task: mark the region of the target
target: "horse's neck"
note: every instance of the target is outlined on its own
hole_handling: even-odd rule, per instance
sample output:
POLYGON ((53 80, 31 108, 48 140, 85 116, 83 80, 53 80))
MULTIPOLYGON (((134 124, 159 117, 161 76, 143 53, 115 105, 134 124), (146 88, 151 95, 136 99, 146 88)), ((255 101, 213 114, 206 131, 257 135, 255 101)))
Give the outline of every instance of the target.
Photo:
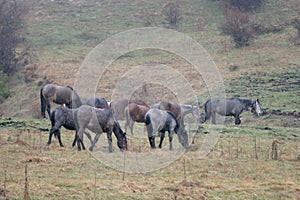
POLYGON ((239 97, 240 102, 244 105, 244 109, 246 109, 250 107, 252 107, 253 103, 254 103, 252 99, 240 99, 239 97))
POLYGON ((181 103, 180 107, 181 111, 182 118, 183 117, 188 114, 191 113, 192 113, 193 109, 193 107, 189 105, 182 105, 181 103))

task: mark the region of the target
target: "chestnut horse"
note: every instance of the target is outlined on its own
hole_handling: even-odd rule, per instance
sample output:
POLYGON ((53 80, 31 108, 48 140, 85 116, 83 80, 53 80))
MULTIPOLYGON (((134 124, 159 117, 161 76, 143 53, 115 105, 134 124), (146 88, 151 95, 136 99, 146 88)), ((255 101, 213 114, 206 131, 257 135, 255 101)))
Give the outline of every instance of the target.
POLYGON ((145 102, 141 100, 130 99, 115 99, 117 100, 113 100, 110 102, 110 106, 114 113, 114 118, 115 116, 116 120, 121 120, 125 119, 125 109, 128 105, 130 103, 135 103, 139 105, 149 106, 145 103, 145 102))
POLYGON ((127 132, 127 127, 129 126, 132 136, 133 134, 133 127, 135 122, 138 122, 145 123, 145 115, 149 109, 149 106, 143 105, 139 105, 133 102, 132 102, 128 104, 128 105, 125 109, 126 122, 125 123, 125 132, 127 132))

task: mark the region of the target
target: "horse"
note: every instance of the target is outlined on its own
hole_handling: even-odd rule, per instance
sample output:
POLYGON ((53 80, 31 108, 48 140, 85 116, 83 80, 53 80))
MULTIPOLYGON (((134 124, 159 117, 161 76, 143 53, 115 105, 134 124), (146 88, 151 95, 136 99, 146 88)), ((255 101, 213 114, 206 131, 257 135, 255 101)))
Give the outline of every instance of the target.
POLYGON ((103 132, 106 132, 109 146, 109 152, 112 152, 112 131, 117 138, 117 144, 120 150, 127 150, 127 144, 126 133, 124 133, 120 127, 119 123, 115 119, 112 110, 104 108, 104 109, 95 108, 87 105, 83 105, 74 111, 75 120, 77 132, 77 141, 78 151, 82 150, 81 149, 80 143, 83 139, 83 133, 86 128, 95 133, 96 133, 92 144, 88 150, 93 151, 94 147, 98 140, 100 136, 103 132))
MULTIPOLYGON (((62 106, 59 106, 52 112, 50 116, 51 126, 52 126, 50 130, 49 137, 47 144, 48 145, 52 144, 51 143, 52 135, 54 134, 58 139, 59 143, 61 147, 65 147, 64 146, 61 140, 60 131, 61 126, 62 126, 69 130, 74 130, 76 131, 74 140, 72 144, 72 147, 74 147, 76 143, 77 139, 77 134, 76 127, 74 119, 74 113, 75 109, 70 109, 66 107, 62 106)), ((85 132, 92 145, 92 139, 90 134, 86 131, 85 132)), ((85 148, 85 147, 83 143, 81 143, 83 148, 84 150, 85 148)))
POLYGON ((126 105, 127 107, 129 103, 135 103, 139 105, 149 106, 145 103, 145 102, 141 100, 131 99, 115 99, 117 100, 113 100, 110 102, 110 106, 114 113, 116 120, 120 120, 125 119, 125 111, 126 105))
POLYGON ((61 105, 65 104, 68 108, 76 108, 82 105, 82 102, 79 96, 73 88, 69 86, 61 86, 52 84, 48 84, 41 88, 40 92, 41 110, 41 114, 43 118, 46 118, 45 111, 47 110, 49 117, 50 117, 51 106, 51 102, 61 105))
MULTIPOLYGON (((50 116, 51 126, 52 126, 50 130, 49 137, 47 144, 48 145, 52 144, 51 143, 53 133, 58 139, 59 143, 61 147, 65 147, 64 146, 61 140, 60 131, 61 126, 62 126, 69 130, 75 130, 76 132, 76 128, 74 118, 74 109, 70 109, 66 107, 62 106, 61 106, 59 107, 58 107, 52 112, 50 116)), ((103 98, 99 98, 93 97, 83 102, 83 104, 92 106, 98 108, 109 108, 107 101, 103 98)), ((92 140, 90 135, 87 131, 85 133, 91 142, 92 145, 92 140)), ((73 142, 72 145, 74 148, 76 141, 76 134, 75 132, 75 137, 73 142)), ((82 142, 83 149, 85 149, 84 145, 82 142)))
POLYGON ((138 122, 145 123, 145 115, 149 109, 149 106, 141 105, 135 104, 137 103, 131 102, 133 103, 129 103, 128 105, 125 109, 125 114, 126 118, 125 125, 125 132, 127 132, 127 127, 129 126, 132 136, 133 134, 133 127, 135 122, 138 122))
POLYGON ((105 98, 101 98, 93 97, 85 101, 83 101, 84 106, 85 105, 89 105, 96 108, 108 108, 106 109, 110 108, 108 103, 105 98))
POLYGON ((199 113, 199 107, 194 105, 180 104, 169 102, 163 101, 152 105, 151 108, 156 108, 172 112, 175 116, 179 123, 184 124, 184 117, 191 112, 195 119, 196 117, 197 122, 199 122, 201 121, 201 117, 199 113))
POLYGON ((235 118, 235 124, 237 125, 241 123, 240 117, 239 117, 241 113, 245 110, 248 110, 250 107, 252 112, 255 111, 258 116, 262 115, 264 113, 261 109, 260 103, 258 99, 254 99, 234 98, 227 99, 225 98, 213 98, 215 99, 211 99, 207 100, 204 106, 205 113, 202 122, 203 123, 208 119, 212 118, 212 123, 214 124, 216 123, 215 119, 216 113, 223 116, 234 116, 235 118))
POLYGON ((162 110, 155 108, 150 108, 148 112, 146 113, 145 118, 145 122, 147 129, 148 137, 151 148, 154 149, 156 148, 155 144, 155 140, 156 132, 160 132, 160 139, 159 148, 161 148, 165 135, 165 131, 168 131, 169 141, 169 149, 172 150, 173 148, 172 143, 173 137, 173 133, 176 133, 178 137, 179 141, 183 147, 187 148, 189 144, 188 141, 188 137, 187 133, 184 129, 179 123, 173 113, 168 111, 162 110))

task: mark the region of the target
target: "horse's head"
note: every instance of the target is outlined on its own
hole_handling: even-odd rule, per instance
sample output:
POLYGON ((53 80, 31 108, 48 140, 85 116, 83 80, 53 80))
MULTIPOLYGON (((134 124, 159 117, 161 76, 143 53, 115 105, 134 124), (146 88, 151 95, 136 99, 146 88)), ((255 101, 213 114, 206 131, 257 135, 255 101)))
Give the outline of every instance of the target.
POLYGON ((121 151, 126 150, 127 150, 127 143, 126 132, 123 132, 123 131, 120 127, 119 123, 116 121, 115 120, 113 131, 114 132, 116 137, 117 137, 117 144, 118 146, 121 151))
POLYGON ((252 105, 252 112, 254 112, 259 116, 263 114, 263 112, 260 105, 259 99, 256 99, 252 105))
POLYGON ((202 123, 202 121, 203 121, 201 116, 200 113, 198 105, 192 105, 192 115, 196 118, 198 123, 202 123))
POLYGON ((187 131, 185 130, 183 125, 181 124, 179 128, 177 133, 178 139, 180 143, 183 147, 188 148, 189 144, 187 131))
POLYGON ((121 151, 126 150, 128 150, 127 145, 127 143, 126 132, 122 132, 121 137, 120 141, 119 139, 117 143, 117 144, 121 151))

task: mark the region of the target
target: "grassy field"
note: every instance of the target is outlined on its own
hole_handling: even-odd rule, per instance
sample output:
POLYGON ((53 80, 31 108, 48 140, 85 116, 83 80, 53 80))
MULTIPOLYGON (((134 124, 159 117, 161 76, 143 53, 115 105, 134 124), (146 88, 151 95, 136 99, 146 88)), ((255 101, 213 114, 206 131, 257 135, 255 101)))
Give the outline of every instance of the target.
MULTIPOLYGON (((264 199, 300 199, 300 123, 299 119, 300 105, 300 72, 299 47, 292 44, 290 40, 297 32, 289 23, 291 19, 298 15, 299 1, 268 0, 263 9, 256 13, 254 20, 269 25, 282 26, 282 31, 257 36, 250 46, 236 49, 230 38, 221 34, 218 28, 224 19, 218 1, 193 1, 179 0, 182 18, 176 30, 191 37, 203 46, 216 64, 224 82, 227 97, 239 96, 247 98, 259 98, 266 114, 260 117, 256 117, 246 111, 242 114, 240 126, 235 126, 232 118, 227 118, 224 126, 205 124, 201 127, 201 133, 195 134, 196 125, 188 118, 187 127, 192 147, 163 168, 146 173, 123 173, 122 168, 130 171, 123 161, 116 160, 114 164, 121 170, 115 170, 106 164, 104 159, 99 161, 87 151, 77 152, 77 148, 70 148, 74 132, 62 129, 62 139, 65 147, 60 147, 54 137, 51 146, 46 146, 50 124, 49 120, 40 119, 39 89, 46 83, 51 82, 62 85, 73 85, 78 70, 85 58, 96 45, 115 34, 135 28, 150 26, 169 28, 169 25, 161 14, 162 7, 167 2, 156 0, 151 1, 117 0, 110 1, 64 0, 51 1, 39 0, 34 3, 28 17, 28 27, 26 38, 32 46, 30 64, 10 82, 11 96, 1 107, 2 116, 0 125, 0 199, 22 199, 27 190, 31 199, 264 199), (207 157, 199 159, 202 142, 216 132, 219 139, 207 157), (150 19, 151 25, 147 24, 145 18, 150 19), (27 165, 27 175, 24 173, 27 165)), ((197 77, 190 63, 182 58, 168 52, 146 49, 127 53, 113 62, 98 84, 96 95, 110 100, 115 84, 128 70, 137 65, 163 64, 171 66, 185 76, 202 104, 210 97, 204 81, 197 77)), ((128 152, 119 152, 114 138, 114 153, 108 154, 105 135, 101 136, 99 146, 107 157, 119 156, 128 159, 129 154, 147 153, 163 157, 169 155, 167 138, 161 150, 150 151, 148 140, 128 134, 129 146, 128 152)), ((152 98, 148 99, 149 104, 164 98, 177 98, 166 90, 158 91, 158 85, 150 84, 145 87, 152 98)), ((137 124, 134 131, 138 135, 143 135, 143 125, 137 124)), ((135 95, 143 95, 143 88, 138 88, 135 95)), ((174 144, 178 143, 175 135, 174 144)))

